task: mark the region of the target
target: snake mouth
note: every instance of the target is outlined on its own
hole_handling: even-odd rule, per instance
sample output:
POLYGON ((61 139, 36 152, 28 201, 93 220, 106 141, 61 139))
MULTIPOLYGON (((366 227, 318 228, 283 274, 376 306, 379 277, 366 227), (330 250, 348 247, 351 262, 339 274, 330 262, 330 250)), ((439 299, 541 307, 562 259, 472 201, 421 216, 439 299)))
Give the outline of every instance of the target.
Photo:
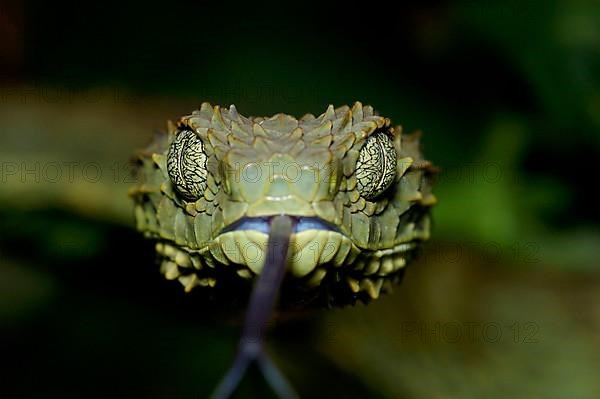
MULTIPOLYGON (((321 266, 339 267, 354 260, 359 252, 359 248, 334 225, 318 217, 290 215, 293 225, 290 246, 289 270, 294 277, 301 278, 308 276, 321 266)), ((271 219, 277 215, 270 215, 262 217, 244 217, 230 224, 223 229, 209 246, 211 255, 220 263, 233 264, 249 269, 254 274, 259 274, 263 267, 267 250, 267 244, 270 233, 271 219)), ((316 283, 325 276, 322 272, 317 275, 316 283)))
MULTIPOLYGON (((257 231, 266 234, 270 234, 270 225, 271 219, 275 216, 269 216, 267 217, 244 217, 225 227, 220 234, 224 234, 232 231, 249 230, 257 231)), ((334 225, 318 217, 290 216, 294 220, 293 233, 295 234, 310 230, 315 230, 330 231, 340 233, 339 229, 334 225)))
MULTIPOLYGON (((365 290, 371 298, 377 297, 384 281, 394 277, 404 268, 407 257, 415 247, 415 242, 401 242, 390 248, 375 250, 362 249, 334 225, 317 217, 299 216, 290 216, 294 223, 290 244, 290 250, 287 269, 291 278, 301 279, 308 289, 318 287, 326 276, 337 281, 346 281, 353 294, 365 290)), ((261 273, 266 261, 271 220, 275 215, 261 217, 244 217, 228 225, 210 242, 198 250, 179 248, 173 242, 158 242, 156 249, 162 259, 161 270, 168 279, 178 279, 189 292, 195 285, 212 286, 216 285, 216 266, 223 266, 244 279, 250 279, 261 273), (195 268, 195 273, 189 273, 195 268)))

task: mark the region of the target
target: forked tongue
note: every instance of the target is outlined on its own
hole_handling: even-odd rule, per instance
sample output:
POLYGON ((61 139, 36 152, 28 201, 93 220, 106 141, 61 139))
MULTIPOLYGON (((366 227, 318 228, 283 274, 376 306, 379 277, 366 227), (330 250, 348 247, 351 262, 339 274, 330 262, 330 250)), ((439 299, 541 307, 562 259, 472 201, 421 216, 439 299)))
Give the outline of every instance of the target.
POLYGON ((299 397, 264 351, 264 334, 274 307, 285 272, 291 235, 293 231, 295 221, 287 215, 280 215, 272 218, 270 222, 270 230, 267 247, 267 253, 264 266, 253 287, 245 319, 244 328, 234 363, 213 394, 212 399, 225 399, 230 397, 236 389, 250 364, 255 361, 272 389, 277 393, 280 398, 290 399, 299 397))

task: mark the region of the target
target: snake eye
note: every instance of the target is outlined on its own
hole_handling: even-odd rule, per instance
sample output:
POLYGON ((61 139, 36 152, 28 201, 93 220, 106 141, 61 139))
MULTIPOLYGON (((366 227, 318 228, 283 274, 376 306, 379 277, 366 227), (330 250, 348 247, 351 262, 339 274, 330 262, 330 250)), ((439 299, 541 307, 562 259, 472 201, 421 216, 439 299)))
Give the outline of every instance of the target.
POLYGON ((372 200, 382 194, 393 182, 396 172, 397 155, 392 140, 389 135, 384 132, 380 132, 372 135, 367 139, 360 151, 356 168, 357 188, 362 197, 368 200, 372 200))
POLYGON ((178 193, 186 200, 194 201, 200 198, 203 194, 206 187, 206 182, 207 174, 206 163, 207 157, 204 151, 202 142, 196 134, 189 130, 183 130, 177 134, 169 149, 167 160, 167 167, 169 176, 178 193))

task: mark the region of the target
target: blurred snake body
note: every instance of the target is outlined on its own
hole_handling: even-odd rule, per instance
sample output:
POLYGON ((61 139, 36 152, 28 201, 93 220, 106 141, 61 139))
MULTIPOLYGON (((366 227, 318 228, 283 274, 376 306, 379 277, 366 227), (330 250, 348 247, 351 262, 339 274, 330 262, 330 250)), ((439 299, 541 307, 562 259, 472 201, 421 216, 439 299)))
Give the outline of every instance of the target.
POLYGON ((357 102, 351 107, 330 107, 320 116, 306 115, 299 119, 282 113, 268 118, 247 118, 238 113, 235 107, 223 108, 205 103, 190 115, 183 117, 137 156, 138 184, 129 192, 134 200, 137 229, 155 241, 162 272, 168 280, 178 280, 187 292, 201 286, 210 290, 232 281, 253 280, 263 270, 272 217, 286 214, 294 221, 283 293, 299 301, 344 305, 359 300, 368 301, 391 289, 392 283, 400 279, 406 265, 421 242, 430 236, 430 208, 437 201, 431 191, 432 166, 420 153, 419 134, 403 135, 400 127, 392 125, 390 120, 375 113, 372 107, 357 102))

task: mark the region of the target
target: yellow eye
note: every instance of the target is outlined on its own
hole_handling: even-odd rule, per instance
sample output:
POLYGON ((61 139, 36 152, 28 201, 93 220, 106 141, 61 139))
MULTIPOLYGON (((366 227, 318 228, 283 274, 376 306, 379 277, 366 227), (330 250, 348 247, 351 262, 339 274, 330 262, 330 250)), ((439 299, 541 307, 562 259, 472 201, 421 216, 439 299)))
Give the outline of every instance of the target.
POLYGON ((397 155, 391 138, 384 132, 380 132, 374 134, 367 139, 360 151, 356 169, 357 187, 362 197, 368 200, 372 200, 382 194, 393 183, 396 172, 397 155))
POLYGON ((185 130, 178 133, 171 145, 169 149, 167 160, 167 167, 169 176, 178 193, 186 200, 194 201, 200 198, 203 194, 206 187, 206 181, 207 175, 206 162, 207 158, 203 148, 203 144, 197 135, 193 131, 185 130))

